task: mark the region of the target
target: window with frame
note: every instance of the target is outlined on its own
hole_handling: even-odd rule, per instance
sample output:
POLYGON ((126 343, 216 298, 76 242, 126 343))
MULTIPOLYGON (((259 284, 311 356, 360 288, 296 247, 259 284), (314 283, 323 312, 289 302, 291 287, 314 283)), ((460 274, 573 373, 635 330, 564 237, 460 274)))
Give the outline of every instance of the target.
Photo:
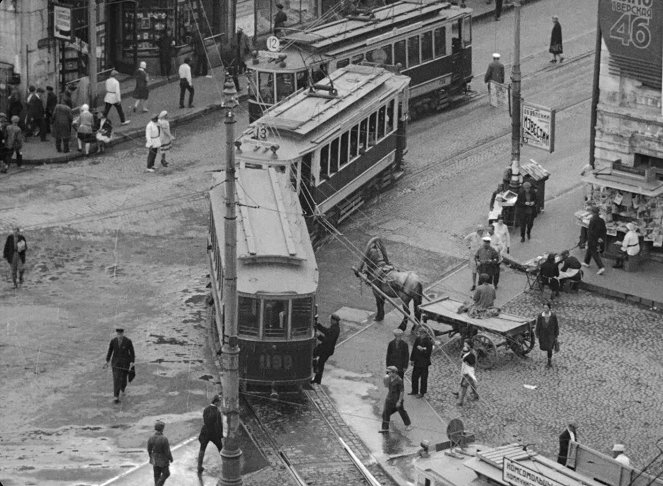
POLYGON ((377 134, 378 140, 379 140, 385 137, 386 115, 386 106, 381 106, 378 111, 377 134))
POLYGON ((368 123, 367 119, 365 119, 361 121, 360 126, 360 140, 359 138, 360 150, 362 147, 365 151, 368 147, 368 123))
POLYGON ((441 27, 434 30, 434 41, 435 57, 437 58, 441 57, 446 56, 447 51, 446 46, 446 27, 441 27))
POLYGON ((421 63, 429 61, 433 59, 433 36, 432 31, 427 31, 429 32, 424 32, 421 36, 421 63))
POLYGON ((346 132, 341 135, 340 139, 339 156, 339 167, 342 167, 347 164, 349 160, 348 156, 349 150, 349 132, 346 132))
POLYGON ((305 87, 308 87, 308 72, 309 71, 305 70, 304 71, 300 71, 296 73, 296 78, 297 84, 295 89, 298 90, 305 87))
POLYGON ((330 149, 330 156, 329 173, 332 174, 338 172, 339 164, 339 139, 337 138, 331 142, 330 149))
POLYGON ((395 64, 400 63, 403 68, 407 68, 406 49, 406 40, 402 40, 394 43, 394 60, 395 64))
POLYGON ((291 333, 292 337, 306 337, 311 335, 313 320, 313 298, 311 297, 292 299, 291 328, 291 333))
POLYGON ((285 338, 287 335, 287 331, 289 319, 289 304, 288 300, 264 299, 263 322, 264 325, 263 334, 265 338, 285 338))
POLYGON ((470 45, 472 40, 471 21, 471 17, 467 16, 463 18, 462 31, 462 38, 464 43, 464 47, 470 45))
POLYGON ((326 145, 320 149, 320 179, 321 181, 329 177, 329 145, 326 145))
POLYGON ((238 296, 238 303, 237 315, 238 323, 238 333, 240 334, 252 336, 258 336, 259 332, 260 316, 260 299, 251 297, 238 296))
POLYGON ((276 77, 277 83, 277 102, 282 100, 294 93, 295 89, 295 78, 293 73, 278 73, 276 77))
POLYGON ((368 143, 369 147, 374 146, 377 141, 377 113, 372 113, 369 118, 369 122, 368 127, 369 125, 368 143))
POLYGON ((260 98, 259 98, 258 102, 271 104, 274 103, 274 90, 273 73, 267 72, 259 72, 258 81, 258 89, 260 98))
POLYGON ((386 131, 387 133, 391 133, 394 129, 394 120, 396 116, 395 109, 394 111, 395 105, 395 101, 391 100, 388 105, 387 115, 386 120, 386 131))
POLYGON ((337 69, 347 66, 350 64, 350 59, 343 59, 338 61, 337 61, 336 65, 337 69))
POLYGON ((408 38, 408 67, 414 66, 420 64, 420 57, 419 46, 420 48, 419 35, 413 36, 408 38))
POLYGON ((352 159, 356 158, 359 154, 359 125, 354 125, 350 132, 350 158, 352 159))
POLYGON ((312 73, 312 77, 313 83, 316 83, 321 80, 325 77, 328 70, 328 63, 324 63, 317 66, 315 67, 312 73))

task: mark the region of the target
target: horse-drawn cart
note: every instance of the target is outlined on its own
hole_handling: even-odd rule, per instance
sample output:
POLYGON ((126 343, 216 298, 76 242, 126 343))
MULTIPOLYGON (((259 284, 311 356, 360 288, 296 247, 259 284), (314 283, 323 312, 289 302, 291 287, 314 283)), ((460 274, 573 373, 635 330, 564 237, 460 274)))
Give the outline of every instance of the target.
POLYGON ((495 364, 498 347, 508 347, 518 356, 524 356, 532 350, 535 344, 534 325, 535 320, 513 315, 502 313, 495 317, 474 318, 465 313, 458 313, 459 309, 464 303, 445 296, 419 306, 423 322, 427 322, 436 335, 447 334, 451 337, 458 333, 463 338, 472 340, 477 356, 478 365, 483 368, 490 368, 495 364), (438 328, 429 321, 451 325, 451 330, 438 328), (503 339, 498 342, 495 338, 495 334, 503 339))

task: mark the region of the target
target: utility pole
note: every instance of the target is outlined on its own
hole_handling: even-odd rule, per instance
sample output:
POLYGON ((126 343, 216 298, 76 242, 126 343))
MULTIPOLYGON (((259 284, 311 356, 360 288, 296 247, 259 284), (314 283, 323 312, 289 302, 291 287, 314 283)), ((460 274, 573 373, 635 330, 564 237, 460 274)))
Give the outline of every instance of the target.
POLYGON ((520 13, 521 5, 520 0, 514 0, 514 17, 515 21, 514 32, 514 52, 512 72, 511 78, 512 82, 512 141, 511 168, 512 174, 510 184, 510 189, 519 189, 520 183, 520 151, 521 129, 521 82, 520 59, 520 13))
POLYGON ((97 23, 96 0, 88 0, 88 61, 89 83, 90 95, 89 106, 92 112, 95 110, 96 104, 97 80, 97 46, 96 27, 97 23))
POLYGON ((225 45, 230 48, 236 29, 236 0, 226 0, 226 34, 225 45))
POLYGON ((226 420, 226 435, 221 453, 222 461, 222 471, 218 486, 241 486, 240 459, 242 453, 239 447, 238 435, 239 423, 239 353, 236 303, 237 303, 236 237, 236 194, 235 183, 236 177, 234 139, 234 126, 236 122, 233 110, 237 105, 236 97, 237 93, 231 75, 225 73, 224 98, 226 141, 225 200, 226 208, 224 224, 224 272, 223 291, 224 313, 224 335, 222 349, 222 365, 223 369, 222 382, 223 410, 226 420))

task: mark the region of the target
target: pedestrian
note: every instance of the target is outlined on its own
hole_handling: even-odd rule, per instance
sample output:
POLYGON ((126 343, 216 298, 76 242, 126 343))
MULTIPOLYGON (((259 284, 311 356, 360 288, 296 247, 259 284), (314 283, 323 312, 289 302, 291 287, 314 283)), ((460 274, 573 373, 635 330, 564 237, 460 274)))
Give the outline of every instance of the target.
POLYGON ((409 351, 408 344, 401 339, 404 333, 402 329, 397 328, 393 330, 394 338, 393 340, 389 342, 386 355, 386 367, 393 366, 398 367, 398 374, 402 379, 409 363, 409 351))
POLYGON ((22 167, 22 149, 24 141, 24 135, 19 125, 20 119, 16 114, 11 117, 11 125, 8 125, 5 129, 5 167, 7 167, 11 164, 12 156, 16 153, 16 163, 18 168, 22 167))
POLYGON ((499 21, 501 16, 503 5, 503 0, 495 0, 495 21, 499 21))
POLYGON ((5 145, 6 133, 6 128, 9 124, 8 119, 6 114, 0 111, 0 173, 6 173, 8 169, 5 161, 8 150, 5 145))
POLYGON ((46 87, 46 106, 45 110, 46 118, 46 125, 47 133, 51 131, 51 127, 53 120, 53 115, 55 107, 58 102, 58 98, 54 91, 54 87, 50 85, 46 87))
POLYGON ((217 447, 219 454, 222 450, 223 428, 222 416, 218 408, 221 398, 217 393, 212 399, 211 404, 207 405, 203 411, 203 424, 199 436, 200 447, 198 457, 198 475, 204 471, 203 463, 205 452, 210 441, 217 447))
MULTIPOLYGON (((504 84, 505 72, 504 65, 500 61, 501 54, 497 53, 493 53, 493 58, 492 62, 490 62, 484 77, 484 81, 488 86, 489 91, 490 89, 490 81, 493 81, 497 83, 504 84)), ((501 189, 501 186, 498 188, 501 189)), ((492 207, 492 200, 491 205, 492 207)))
POLYGON ((587 232, 587 246, 584 260, 581 265, 588 267, 592 258, 593 258, 599 268, 597 272, 597 276, 603 274, 605 270, 600 254, 603 252, 607 233, 605 222, 599 215, 599 208, 594 205, 591 209, 592 215, 589 221, 587 232))
POLYGON ((158 114, 153 114, 145 129, 146 147, 148 149, 147 168, 147 172, 155 172, 154 165, 161 143, 161 130, 158 121, 158 114))
POLYGON ((187 57, 179 67, 178 71, 180 88, 179 107, 184 109, 184 99, 185 93, 188 89, 189 94, 188 103, 188 108, 193 108, 194 88, 192 82, 191 68, 190 66, 191 60, 187 57))
POLYGON ((580 261, 575 257, 570 254, 569 250, 564 250, 560 255, 560 262, 562 266, 558 276, 560 290, 562 289, 566 280, 570 280, 572 283, 571 287, 577 286, 577 282, 580 282, 582 278, 581 265, 580 261))
POLYGON ((14 88, 11 93, 8 99, 8 107, 7 116, 10 121, 13 116, 18 116, 20 121, 23 114, 24 108, 22 101, 20 93, 18 89, 14 88))
POLYGON ((498 256, 498 260, 493 266, 492 271, 493 269, 492 283, 495 289, 497 290, 499 284, 501 272, 501 264, 503 261, 503 255, 506 251, 506 246, 501 237, 496 234, 495 227, 492 225, 488 227, 488 232, 490 236, 490 246, 497 252, 498 256))
POLYGON ((43 102, 39 95, 35 86, 30 86, 27 101, 28 108, 27 115, 28 134, 35 137, 39 135, 42 141, 46 141, 46 132, 44 126, 45 111, 43 102))
POLYGON ((415 395, 419 398, 423 398, 427 392, 428 371, 431 364, 431 357, 433 346, 432 340, 424 326, 420 326, 418 332, 418 336, 413 344, 410 360, 413 367, 412 378, 412 389, 409 395, 415 395))
POLYGON ((52 117, 52 134, 55 139, 56 152, 60 152, 69 153, 69 142, 71 137, 71 133, 73 121, 73 115, 70 107, 60 102, 54 106, 52 117))
POLYGON ((125 337, 123 328, 116 328, 117 335, 110 342, 106 358, 104 369, 108 367, 110 361, 113 374, 113 383, 114 403, 120 403, 120 392, 124 395, 127 384, 129 372, 134 365, 135 361, 135 354, 132 342, 129 338, 125 337))
POLYGON ((168 112, 163 109, 158 116, 158 122, 160 130, 160 146, 159 150, 161 154, 161 164, 164 168, 168 166, 166 159, 166 154, 172 147, 172 143, 175 139, 174 135, 171 134, 170 125, 168 119, 168 112))
POLYGON ((540 283, 544 286, 546 285, 552 290, 551 299, 559 295, 560 286, 559 283, 559 269, 555 253, 550 252, 544 262, 541 266, 539 272, 540 283))
POLYGON ((25 259, 26 259, 27 243, 25 237, 22 235, 18 226, 16 226, 11 234, 7 237, 4 248, 3 255, 10 265, 11 275, 12 281, 15 289, 23 284, 25 259))
POLYGON ((284 6, 279 3, 276 4, 277 12, 274 17, 273 22, 273 34, 278 37, 282 36, 284 33, 284 26, 288 19, 286 14, 284 11, 284 6))
POLYGON ((239 73, 242 74, 246 71, 246 66, 245 59, 252 53, 253 49, 252 41, 244 32, 243 27, 238 27, 235 40, 236 56, 238 60, 239 73))
POLYGON ((466 244, 469 251, 468 259, 468 263, 471 275, 472 285, 470 291, 474 291, 476 288, 477 269, 475 256, 477 251, 482 245, 482 240, 484 233, 484 228, 482 225, 478 225, 476 231, 468 235, 464 239, 464 243, 466 244))
POLYGON ((478 274, 487 274, 489 283, 494 285, 494 279, 496 272, 496 267, 499 262, 499 254, 497 250, 491 246, 491 235, 485 232, 482 241, 482 245, 475 254, 475 258, 478 274))
POLYGON ((625 446, 622 444, 614 444, 612 451, 613 459, 618 462, 626 466, 630 466, 630 460, 625 454, 625 446))
POLYGON ((106 117, 105 118, 102 112, 99 122, 99 126, 95 135, 100 153, 105 151, 105 146, 111 141, 112 137, 112 129, 113 129, 111 121, 106 117))
POLYGON ((149 112, 146 103, 149 97, 149 90, 148 86, 149 76, 146 71, 146 61, 141 61, 138 68, 134 74, 135 82, 135 88, 132 95, 135 100, 133 108, 133 112, 136 112, 141 101, 143 105, 142 112, 149 112))
POLYGON ((208 68, 207 52, 203 33, 198 29, 193 38, 194 42, 193 49, 195 56, 196 63, 195 65, 194 74, 197 76, 202 76, 211 77, 211 75, 208 75, 208 68))
POLYGON ((405 425, 405 431, 412 430, 411 421, 407 412, 404 408, 404 384, 400 374, 399 369, 395 366, 388 366, 386 370, 386 375, 383 379, 384 385, 389 389, 385 401, 382 416, 382 425, 379 433, 389 433, 390 418, 393 413, 398 412, 405 425))
POLYGON ((621 243, 621 247, 619 251, 619 255, 617 258, 613 268, 623 268, 625 260, 640 253, 639 235, 636 227, 632 222, 626 223, 627 231, 624 238, 621 243))
POLYGON ((154 435, 149 438, 147 445, 147 450, 149 457, 150 463, 153 467, 155 486, 163 486, 170 475, 169 466, 173 461, 168 439, 163 433, 165 426, 164 422, 158 420, 154 427, 155 431, 154 435))
POLYGON ((525 242, 525 234, 528 240, 531 238, 531 232, 533 225, 534 219, 538 213, 537 192, 529 181, 522 183, 522 187, 518 194, 516 205, 519 221, 521 238, 521 242, 525 242))
MULTIPOLYGON (((569 445, 571 441, 576 442, 578 441, 577 434, 577 430, 576 426, 574 422, 569 422, 566 427, 564 431, 559 435, 559 452, 557 460, 558 463, 566 467, 568 457, 568 453, 569 445)), ((572 469, 576 468, 570 467, 572 469)))
POLYGON ((160 68, 161 76, 165 76, 169 80, 172 68, 172 59, 174 57, 174 50, 175 42, 170 33, 170 30, 166 29, 158 41, 160 68))
POLYGON ((546 302, 543 306, 543 312, 537 316, 535 328, 535 333, 536 337, 539 341, 540 350, 547 352, 547 361, 546 368, 552 368, 552 359, 553 353, 559 345, 558 342, 559 328, 556 314, 552 312, 550 303, 546 302))
POLYGON ((324 366, 329 357, 333 355, 340 332, 340 317, 336 314, 330 315, 330 324, 327 328, 316 321, 315 328, 321 333, 316 337, 320 342, 315 347, 313 353, 313 366, 315 374, 314 379, 310 381, 313 384, 321 384, 322 376, 324 372, 324 366))
POLYGON ((461 371, 460 392, 456 392, 452 393, 458 398, 457 406, 463 406, 468 387, 471 387, 471 395, 474 400, 479 400, 478 390, 477 392, 478 383, 476 377, 476 356, 471 346, 470 342, 466 340, 464 342, 461 354, 461 371))
POLYGON ((560 64, 564 60, 563 53, 562 28, 557 15, 553 15, 552 18, 553 25, 551 33, 549 52, 553 55, 553 59, 549 62, 556 63, 558 56, 560 64))
POLYGON ((114 69, 112 69, 109 78, 106 80, 105 85, 106 93, 104 98, 105 106, 103 114, 107 119, 111 107, 115 107, 120 118, 121 125, 126 125, 130 123, 130 119, 126 121, 121 102, 121 90, 119 81, 116 78, 119 72, 114 69))
POLYGON ((497 216, 497 221, 493 225, 495 234, 500 238, 504 246, 507 255, 510 253, 510 234, 508 226, 504 222, 504 218, 501 214, 497 216))
POLYGON ((94 128, 95 125, 94 116, 90 113, 88 104, 82 104, 78 117, 74 120, 73 124, 77 131, 78 151, 83 151, 84 155, 89 155, 91 143, 95 141, 94 128))
POLYGON ((70 108, 73 108, 73 101, 72 94, 73 90, 71 86, 67 86, 63 92, 61 96, 61 103, 66 105, 70 108))

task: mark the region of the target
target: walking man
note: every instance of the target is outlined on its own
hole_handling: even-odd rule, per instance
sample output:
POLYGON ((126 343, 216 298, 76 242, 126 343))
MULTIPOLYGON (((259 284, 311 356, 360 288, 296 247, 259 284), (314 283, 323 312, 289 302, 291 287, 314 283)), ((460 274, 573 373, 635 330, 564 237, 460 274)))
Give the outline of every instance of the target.
MULTIPOLYGON (((146 146, 148 150, 147 167, 146 171, 151 173, 155 172, 154 165, 161 143, 161 129, 158 122, 158 114, 153 114, 150 121, 147 125, 145 130, 146 146)), ((162 161, 162 165, 167 166, 167 163, 162 161)))
POLYGON ((150 463, 153 467, 155 486, 163 486, 170 475, 169 464, 173 462, 173 458, 171 452, 168 439, 163 433, 165 426, 163 421, 157 421, 154 426, 155 432, 153 436, 148 440, 147 447, 148 454, 150 459, 150 463))
POLYGON ((194 88, 192 82, 192 77, 190 64, 191 62, 190 58, 186 57, 184 61, 179 67, 178 71, 180 88, 179 107, 184 109, 184 97, 187 90, 189 91, 189 98, 188 107, 192 108, 193 106, 194 88))
POLYGON ((320 342, 316 346, 313 352, 313 360, 315 376, 311 383, 314 384, 321 384, 321 381, 327 359, 334 354, 335 346, 340 333, 340 317, 336 314, 330 315, 330 325, 328 328, 316 322, 315 327, 320 333, 317 338, 320 342))
POLYGON ((431 363, 431 357, 433 345, 432 341, 424 327, 420 326, 418 332, 418 336, 413 345, 410 360, 413 367, 412 378, 412 391, 408 394, 415 395, 419 398, 423 398, 427 391, 428 370, 431 363))
MULTIPOLYGON (((504 65, 500 61, 501 54, 497 53, 493 53, 493 60, 489 65, 487 69, 486 73, 484 77, 484 81, 488 86, 489 91, 490 89, 490 81, 494 81, 501 84, 504 84, 504 80, 505 72, 504 65)), ((492 201, 491 204, 492 207, 492 201)))
POLYGON ((203 425, 199 435, 200 447, 198 457, 198 473, 200 474, 204 471, 203 462, 206 448, 209 442, 212 442, 217 448, 220 454, 222 449, 223 427, 222 420, 222 416, 218 408, 221 399, 218 394, 213 397, 211 404, 206 407, 203 411, 203 425))
POLYGON ((11 276, 14 288, 18 288, 18 286, 23 284, 24 267, 27 248, 27 244, 25 238, 20 232, 19 227, 15 227, 12 234, 7 237, 3 253, 4 258, 8 261, 11 271, 11 276))
POLYGON ((405 425, 405 430, 408 431, 412 429, 410 419, 408 414, 404 408, 404 386, 402 378, 399 375, 399 369, 394 366, 388 366, 386 370, 386 375, 383 380, 384 384, 388 389, 387 396, 385 400, 382 416, 382 426, 379 433, 389 433, 390 418, 393 413, 398 412, 402 419, 405 425))
POLYGON ((109 362, 111 363, 113 375, 113 383, 114 403, 120 403, 119 397, 120 393, 124 394, 126 389, 129 371, 133 367, 135 360, 134 348, 131 340, 124 336, 124 328, 116 328, 117 335, 110 342, 106 358, 104 369, 108 367, 109 362))
POLYGON ((404 331, 399 328, 393 329, 394 338, 388 345, 386 357, 386 367, 395 366, 398 370, 398 374, 402 379, 408 366, 409 358, 409 349, 407 344, 402 338, 404 331))
POLYGON ((603 274, 605 270, 600 254, 602 252, 606 239, 607 228, 604 221, 599 214, 599 208, 594 205, 591 209, 592 215, 589 222, 587 230, 587 246, 584 260, 581 265, 588 267, 592 258, 593 258, 599 268, 597 272, 597 276, 603 274))
POLYGON ((106 119, 110 111, 111 107, 115 107, 119 116, 122 125, 126 125, 130 123, 130 119, 126 121, 121 102, 121 91, 120 84, 116 77, 119 73, 114 69, 110 72, 110 77, 106 80, 105 85, 106 93, 104 98, 105 106, 103 115, 106 119))
POLYGON ((169 79, 171 72, 172 60, 175 42, 170 34, 170 30, 165 30, 163 35, 159 39, 158 44, 161 76, 165 76, 169 79))

